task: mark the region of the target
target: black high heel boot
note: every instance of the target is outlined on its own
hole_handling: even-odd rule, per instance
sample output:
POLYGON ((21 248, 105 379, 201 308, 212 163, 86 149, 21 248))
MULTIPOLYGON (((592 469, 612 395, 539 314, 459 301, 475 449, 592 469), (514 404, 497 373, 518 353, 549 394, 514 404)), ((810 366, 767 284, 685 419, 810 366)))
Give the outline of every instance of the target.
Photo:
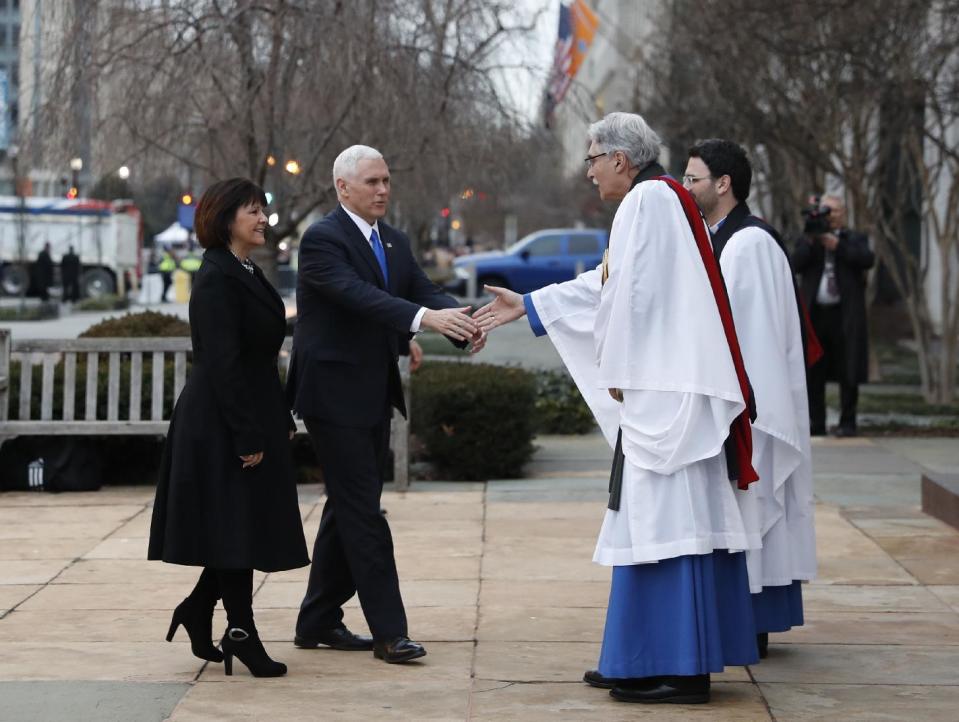
POLYGON ((287 671, 286 665, 271 659, 264 648, 256 630, 248 631, 238 627, 230 627, 222 639, 221 647, 223 651, 225 672, 226 676, 232 676, 232 662, 234 655, 246 665, 254 677, 276 677, 285 675, 287 671))
POLYGON ((192 652, 196 657, 213 662, 222 662, 224 658, 223 653, 212 644, 212 623, 213 609, 205 610, 192 599, 188 597, 175 608, 166 638, 169 643, 173 640, 177 628, 182 625, 185 629, 190 639, 192 652))

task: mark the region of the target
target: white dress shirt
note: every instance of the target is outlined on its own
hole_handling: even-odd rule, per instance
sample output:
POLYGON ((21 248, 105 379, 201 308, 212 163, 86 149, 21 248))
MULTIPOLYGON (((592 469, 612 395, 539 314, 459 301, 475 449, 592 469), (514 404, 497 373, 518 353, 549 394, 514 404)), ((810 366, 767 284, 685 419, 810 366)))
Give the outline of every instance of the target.
MULTIPOLYGON (((342 208, 353 221, 372 248, 371 234, 375 229, 382 244, 382 236, 378 228, 378 222, 371 225, 364 219, 357 215, 341 204, 342 208)), ((427 309, 422 306, 415 316, 411 324, 410 329, 410 333, 418 333, 420 329, 422 319, 427 309)))

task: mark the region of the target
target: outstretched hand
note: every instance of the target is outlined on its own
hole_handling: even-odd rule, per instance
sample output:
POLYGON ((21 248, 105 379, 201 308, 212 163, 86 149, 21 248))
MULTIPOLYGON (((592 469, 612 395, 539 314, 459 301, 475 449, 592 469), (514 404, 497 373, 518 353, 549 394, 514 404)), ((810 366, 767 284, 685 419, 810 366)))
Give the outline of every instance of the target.
POLYGON ((508 289, 492 286, 484 285, 484 289, 494 295, 494 300, 474 312, 473 317, 481 330, 487 333, 497 327, 511 322, 526 314, 523 298, 520 294, 508 289))
POLYGON ((436 310, 429 309, 425 312, 421 321, 421 327, 432 330, 459 341, 468 341, 473 339, 480 330, 477 323, 467 313, 471 307, 467 307, 436 310))

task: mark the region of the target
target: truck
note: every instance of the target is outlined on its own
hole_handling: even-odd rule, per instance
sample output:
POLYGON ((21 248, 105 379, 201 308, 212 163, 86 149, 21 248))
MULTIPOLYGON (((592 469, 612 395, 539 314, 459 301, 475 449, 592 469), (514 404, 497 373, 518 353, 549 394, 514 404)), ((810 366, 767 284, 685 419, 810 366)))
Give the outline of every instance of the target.
POLYGON ((50 243, 52 257, 58 274, 61 259, 71 246, 80 259, 80 292, 82 297, 96 297, 125 291, 128 285, 138 283, 142 243, 142 224, 139 210, 128 201, 105 201, 88 199, 0 196, 0 293, 13 296, 22 295, 30 285, 30 271, 45 244, 50 243))

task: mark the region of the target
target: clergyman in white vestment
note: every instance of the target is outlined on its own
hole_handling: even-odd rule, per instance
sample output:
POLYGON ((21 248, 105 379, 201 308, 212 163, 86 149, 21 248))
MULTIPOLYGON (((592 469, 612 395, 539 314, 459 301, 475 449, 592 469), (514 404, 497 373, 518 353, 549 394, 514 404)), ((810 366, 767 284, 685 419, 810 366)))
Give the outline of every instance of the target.
POLYGON ((762 549, 746 553, 761 656, 765 656, 769 632, 782 632, 804 623, 801 582, 815 578, 817 569, 815 543, 813 491, 803 323, 792 269, 775 230, 750 214, 746 201, 749 196, 752 172, 745 149, 728 140, 709 139, 690 148, 684 183, 701 207, 712 232, 714 249, 720 262, 746 366, 757 400, 757 418, 753 425, 753 464, 761 479, 749 492, 737 494, 748 534, 762 536, 762 549))
MULTIPOLYGON (((751 664, 758 661, 744 550, 759 548, 758 535, 749 535, 743 521, 724 448, 732 425, 743 418, 748 393, 730 316, 726 330, 714 288, 721 284, 704 223, 691 198, 657 163, 660 140, 639 115, 615 112, 589 127, 588 173, 604 200, 621 200, 611 230, 608 253, 602 265, 566 283, 548 286, 524 297, 505 289, 488 288, 497 298, 474 314, 482 329, 490 329, 526 314, 536 335, 549 335, 612 448, 619 437, 622 454, 621 492, 611 495, 594 554, 594 562, 613 567, 612 588, 598 669, 586 672, 585 682, 609 689, 615 699, 631 702, 706 702, 709 697, 709 674, 729 665, 751 664), (708 251, 697 245, 695 227, 708 251), (695 219, 680 201, 684 196, 695 219)), ((744 462, 752 474, 748 452, 744 462)))

